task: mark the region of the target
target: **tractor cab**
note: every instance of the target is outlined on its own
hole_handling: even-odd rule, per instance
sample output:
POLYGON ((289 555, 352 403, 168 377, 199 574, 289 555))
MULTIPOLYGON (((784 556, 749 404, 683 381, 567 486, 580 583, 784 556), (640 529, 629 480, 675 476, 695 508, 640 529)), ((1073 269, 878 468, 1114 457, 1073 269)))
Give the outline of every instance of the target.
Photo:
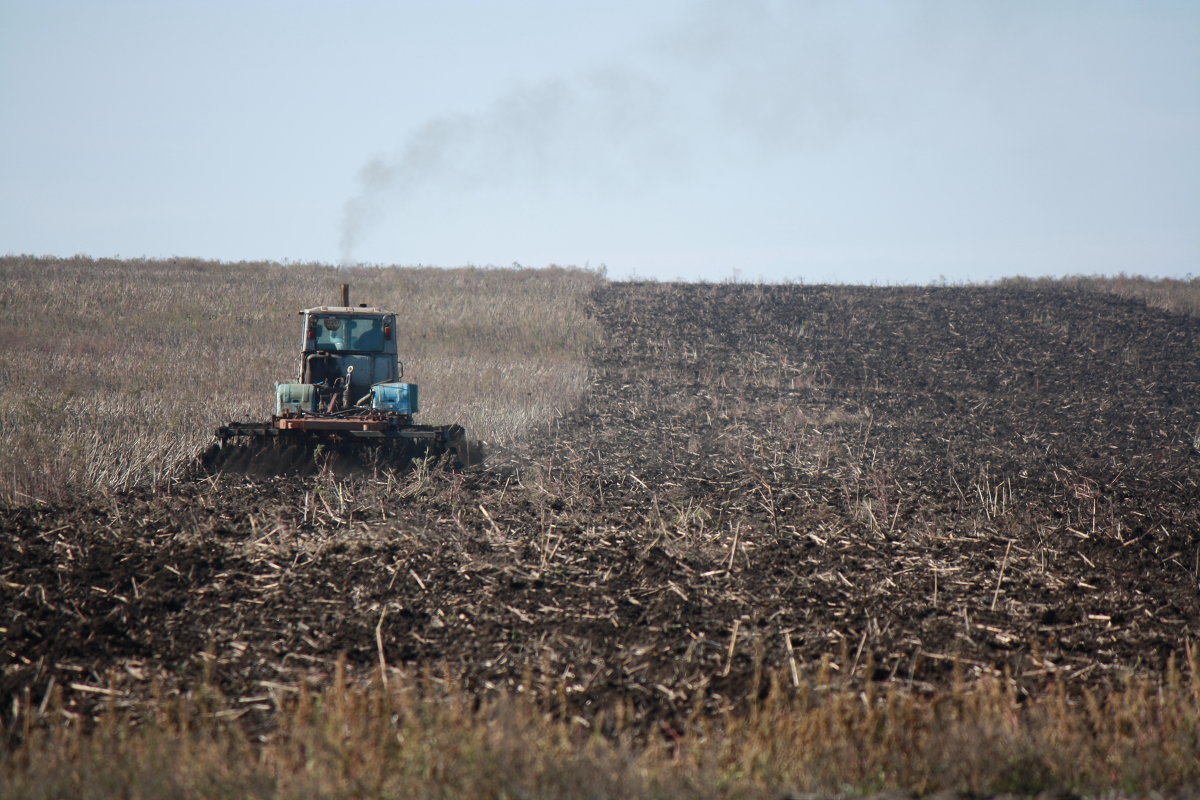
POLYGON ((379 353, 396 352, 393 336, 395 321, 394 315, 383 313, 336 313, 331 310, 312 309, 305 311, 305 351, 379 353))
POLYGON ((279 384, 277 388, 277 416, 305 414, 366 411, 373 410, 410 416, 417 411, 417 386, 398 382, 403 374, 397 356, 395 314, 378 308, 342 306, 319 306, 298 312, 303 316, 303 337, 295 383, 279 384))

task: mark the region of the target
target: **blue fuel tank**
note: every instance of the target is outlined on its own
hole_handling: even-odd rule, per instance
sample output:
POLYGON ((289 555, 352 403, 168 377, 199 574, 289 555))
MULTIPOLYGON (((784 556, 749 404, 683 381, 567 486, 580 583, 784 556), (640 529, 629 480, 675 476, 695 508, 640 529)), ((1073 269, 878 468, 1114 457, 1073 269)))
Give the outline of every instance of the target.
POLYGON ((411 415, 417 413, 419 409, 418 388, 417 384, 398 382, 379 383, 371 387, 371 408, 378 410, 411 415))

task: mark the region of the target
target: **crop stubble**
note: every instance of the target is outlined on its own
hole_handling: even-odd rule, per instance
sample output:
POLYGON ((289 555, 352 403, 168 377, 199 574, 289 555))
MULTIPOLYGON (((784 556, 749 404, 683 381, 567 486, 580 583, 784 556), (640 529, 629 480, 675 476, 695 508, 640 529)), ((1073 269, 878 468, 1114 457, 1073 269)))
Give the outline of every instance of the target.
POLYGON ((1192 442, 1200 416, 1199 322, 1115 297, 1053 288, 911 288, 610 284, 596 291, 593 308, 607 334, 592 358, 593 382, 580 407, 524 446, 499 455, 486 470, 470 474, 418 473, 351 482, 202 480, 178 483, 169 493, 127 492, 93 504, 13 508, 0 525, 0 606, 4 607, 1 700, 38 704, 58 690, 68 710, 193 686, 202 676, 250 709, 268 688, 327 680, 340 653, 357 669, 429 670, 474 691, 524 691, 585 717, 622 703, 649 723, 682 726, 688 715, 734 709, 778 679, 804 684, 832 673, 843 686, 891 680, 920 691, 951 681, 955 661, 967 675, 1006 673, 1022 691, 1039 692, 1054 681, 1074 688, 1117 685, 1125 675, 1159 676, 1199 633, 1200 459, 1192 442))

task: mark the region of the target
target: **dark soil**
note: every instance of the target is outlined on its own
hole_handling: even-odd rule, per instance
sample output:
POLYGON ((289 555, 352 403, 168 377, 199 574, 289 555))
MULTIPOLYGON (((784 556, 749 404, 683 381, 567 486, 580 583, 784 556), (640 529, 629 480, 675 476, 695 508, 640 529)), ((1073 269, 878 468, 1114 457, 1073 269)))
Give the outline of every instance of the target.
POLYGON ((1200 633, 1200 358, 1200 321, 1102 294, 1053 290, 610 284, 594 300, 608 340, 594 356, 594 383, 578 410, 482 470, 336 481, 327 477, 251 481, 224 476, 63 506, 9 509, 0 522, 0 715, 61 692, 67 709, 184 690, 208 680, 231 700, 251 704, 268 689, 327 679, 340 653, 361 673, 385 664, 452 678, 472 691, 521 688, 582 714, 623 701, 650 722, 676 725, 691 712, 727 710, 768 689, 768 675, 814 681, 823 662, 839 682, 896 681, 920 691, 949 682, 955 664, 966 675, 1003 671, 1030 693, 1053 681, 1081 688, 1114 685, 1129 674, 1159 677, 1200 633))

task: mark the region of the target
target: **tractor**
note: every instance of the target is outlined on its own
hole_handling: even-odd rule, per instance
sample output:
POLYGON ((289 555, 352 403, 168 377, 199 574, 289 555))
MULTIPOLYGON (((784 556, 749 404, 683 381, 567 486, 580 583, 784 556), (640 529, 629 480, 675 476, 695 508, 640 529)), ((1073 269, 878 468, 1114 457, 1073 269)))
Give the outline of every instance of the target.
POLYGON ((302 341, 294 381, 275 385, 275 414, 266 422, 233 422, 216 429, 214 443, 198 457, 202 467, 210 472, 239 472, 255 475, 314 473, 327 468, 341 476, 378 467, 405 467, 418 458, 434 459, 460 469, 479 461, 478 448, 469 445, 464 428, 457 425, 433 426, 414 423, 419 407, 418 385, 403 381, 403 364, 398 360, 396 313, 364 305, 349 305, 349 285, 342 284, 340 306, 319 306, 303 310, 302 341))

